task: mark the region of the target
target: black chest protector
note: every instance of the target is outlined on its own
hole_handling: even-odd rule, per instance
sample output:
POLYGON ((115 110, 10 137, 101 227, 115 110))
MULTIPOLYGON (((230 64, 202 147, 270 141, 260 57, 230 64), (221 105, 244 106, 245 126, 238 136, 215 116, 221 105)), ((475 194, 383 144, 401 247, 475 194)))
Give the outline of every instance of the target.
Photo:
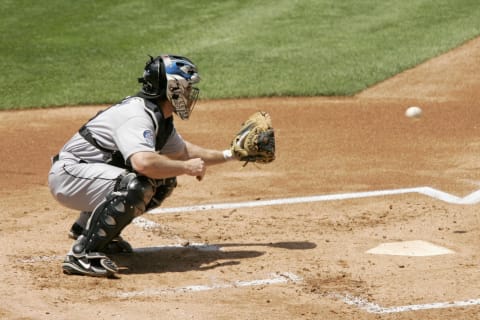
MULTIPOLYGON (((145 112, 150 116, 155 127, 156 136, 155 140, 155 150, 157 151, 161 150, 166 143, 174 128, 173 121, 173 116, 165 119, 158 105, 145 99, 145 112)), ((119 150, 111 150, 104 147, 100 146, 86 125, 92 120, 105 110, 102 110, 79 129, 79 133, 84 139, 103 152, 110 153, 110 159, 105 163, 133 171, 129 159, 125 160, 119 150)))
POLYGON ((165 119, 160 109, 156 104, 150 103, 146 103, 146 108, 148 108, 152 113, 148 113, 151 117, 153 113, 153 115, 152 119, 155 125, 156 132, 156 136, 155 151, 159 151, 163 148, 173 131, 174 126, 173 123, 173 117, 168 117, 170 118, 165 119))

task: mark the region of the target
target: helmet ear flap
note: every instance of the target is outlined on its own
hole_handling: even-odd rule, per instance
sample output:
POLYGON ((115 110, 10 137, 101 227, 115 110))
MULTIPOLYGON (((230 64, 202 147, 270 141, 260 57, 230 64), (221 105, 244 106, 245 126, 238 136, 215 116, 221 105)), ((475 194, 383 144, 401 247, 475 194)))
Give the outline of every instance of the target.
POLYGON ((142 77, 138 78, 138 82, 143 84, 147 84, 148 82, 146 78, 146 72, 148 71, 150 64, 152 64, 154 60, 154 59, 151 55, 147 55, 150 57, 150 60, 146 62, 144 69, 144 73, 143 73, 142 77))
POLYGON ((163 96, 163 98, 166 94, 167 81, 166 76, 164 62, 160 56, 154 58, 149 54, 150 60, 146 64, 144 70, 142 78, 138 78, 138 82, 142 84, 141 92, 151 98, 157 98, 163 96))

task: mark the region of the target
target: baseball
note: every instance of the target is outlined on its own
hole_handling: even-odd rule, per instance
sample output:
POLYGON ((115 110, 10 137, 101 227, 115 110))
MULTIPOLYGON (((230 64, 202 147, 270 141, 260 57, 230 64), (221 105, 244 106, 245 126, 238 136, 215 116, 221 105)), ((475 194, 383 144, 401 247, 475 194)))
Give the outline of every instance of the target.
POLYGON ((422 109, 420 107, 416 106, 411 106, 406 110, 405 115, 410 118, 417 118, 421 117, 422 113, 422 109))

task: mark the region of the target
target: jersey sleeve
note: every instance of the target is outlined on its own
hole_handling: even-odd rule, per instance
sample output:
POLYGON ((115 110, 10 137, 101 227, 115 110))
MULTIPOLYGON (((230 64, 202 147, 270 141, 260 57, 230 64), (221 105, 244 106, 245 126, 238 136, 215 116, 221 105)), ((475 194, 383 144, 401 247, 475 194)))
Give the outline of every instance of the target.
POLYGON ((162 149, 160 151, 161 154, 171 154, 181 152, 185 147, 185 142, 181 136, 176 130, 175 127, 173 130, 162 149))
POLYGON ((135 153, 140 152, 155 152, 155 131, 153 123, 149 118, 136 116, 128 120, 116 129, 114 137, 115 142, 119 150, 126 160, 135 153))

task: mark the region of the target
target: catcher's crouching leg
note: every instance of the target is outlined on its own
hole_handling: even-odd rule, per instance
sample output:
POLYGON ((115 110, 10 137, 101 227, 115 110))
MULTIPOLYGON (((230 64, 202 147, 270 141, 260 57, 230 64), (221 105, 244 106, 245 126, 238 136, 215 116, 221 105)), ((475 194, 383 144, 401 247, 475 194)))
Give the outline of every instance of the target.
POLYGON ((104 253, 106 247, 134 218, 143 214, 154 193, 155 188, 151 180, 142 176, 138 176, 134 173, 129 173, 122 177, 118 186, 93 212, 82 235, 77 239, 62 265, 64 273, 69 274, 73 274, 110 277, 118 271, 117 267, 114 262, 107 257, 104 253))

